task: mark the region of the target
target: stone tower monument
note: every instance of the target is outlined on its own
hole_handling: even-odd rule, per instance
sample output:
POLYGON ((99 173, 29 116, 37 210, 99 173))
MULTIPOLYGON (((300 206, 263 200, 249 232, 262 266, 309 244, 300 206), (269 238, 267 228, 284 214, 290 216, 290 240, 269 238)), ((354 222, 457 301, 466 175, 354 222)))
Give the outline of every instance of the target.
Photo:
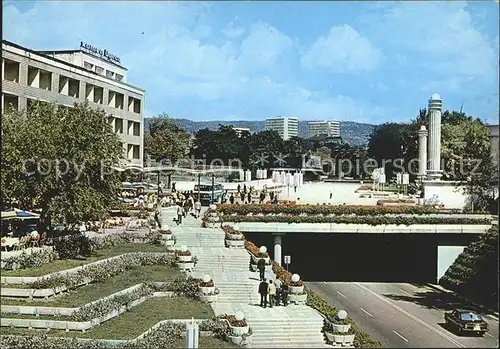
POLYGON ((427 180, 439 181, 442 175, 441 164, 441 126, 442 104, 442 100, 439 94, 434 93, 429 100, 428 106, 429 116, 429 160, 430 164, 427 173, 427 180))

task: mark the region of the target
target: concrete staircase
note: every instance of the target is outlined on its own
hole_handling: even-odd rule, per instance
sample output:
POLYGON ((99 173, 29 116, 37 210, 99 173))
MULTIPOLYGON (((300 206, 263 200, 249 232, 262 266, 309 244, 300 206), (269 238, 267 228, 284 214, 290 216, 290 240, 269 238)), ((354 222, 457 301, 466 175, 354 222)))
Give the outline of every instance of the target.
MULTIPOLYGON (((250 256, 245 249, 230 249, 225 247, 224 243, 225 233, 219 228, 201 228, 201 221, 190 216, 184 219, 182 225, 176 225, 173 221, 176 212, 172 209, 164 209, 162 215, 163 223, 167 224, 177 239, 176 248, 185 245, 198 258, 198 262, 191 276, 200 278, 209 273, 220 292, 218 302, 210 304, 216 315, 227 314, 235 314, 238 310, 243 312, 253 332, 250 346, 256 348, 327 347, 322 332, 323 320, 322 316, 310 307, 293 305, 262 309, 259 305, 261 300, 258 291, 259 280, 258 273, 249 271, 250 256)), ((266 272, 267 280, 276 278, 272 272, 266 272)))
POLYGON ((254 333, 251 340, 251 346, 255 348, 271 348, 275 347, 284 348, 317 348, 326 346, 322 331, 323 322, 322 318, 315 319, 291 318, 286 319, 253 319, 248 322, 254 333))

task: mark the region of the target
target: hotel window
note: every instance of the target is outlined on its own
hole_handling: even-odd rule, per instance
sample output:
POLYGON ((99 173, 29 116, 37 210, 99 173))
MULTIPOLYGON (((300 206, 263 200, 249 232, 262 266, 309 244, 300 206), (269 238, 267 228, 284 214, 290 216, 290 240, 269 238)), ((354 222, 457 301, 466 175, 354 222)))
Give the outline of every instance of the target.
POLYGON ((120 74, 116 73, 115 76, 115 80, 120 82, 124 80, 123 79, 124 76, 120 74))
POLYGON ((96 65, 95 68, 96 73, 102 75, 104 71, 105 70, 101 67, 96 65))
POLYGON ((80 81, 78 80, 69 78, 68 84, 69 86, 68 91, 68 95, 75 98, 79 98, 80 81))
POLYGON ((118 133, 123 134, 123 119, 117 118, 115 118, 115 128, 114 126, 115 133, 118 133))
POLYGON ((4 67, 3 78, 5 80, 14 82, 19 83, 19 80, 20 66, 19 62, 13 61, 8 59, 4 59, 3 62, 4 62, 3 67, 4 67))
POLYGON ((106 77, 110 78, 114 78, 114 75, 115 73, 111 71, 107 70, 106 71, 106 77))
POLYGON ((84 68, 89 70, 93 70, 94 69, 94 65, 88 62, 84 61, 84 68))
POLYGON ((3 100, 3 110, 18 110, 19 108, 19 97, 15 95, 6 94, 2 94, 3 100))
POLYGON ((103 88, 98 86, 94 86, 94 97, 93 102, 99 104, 103 104, 103 100, 104 90, 103 88))
POLYGON ((140 146, 138 145, 128 144, 127 147, 127 157, 130 159, 140 159, 140 146))

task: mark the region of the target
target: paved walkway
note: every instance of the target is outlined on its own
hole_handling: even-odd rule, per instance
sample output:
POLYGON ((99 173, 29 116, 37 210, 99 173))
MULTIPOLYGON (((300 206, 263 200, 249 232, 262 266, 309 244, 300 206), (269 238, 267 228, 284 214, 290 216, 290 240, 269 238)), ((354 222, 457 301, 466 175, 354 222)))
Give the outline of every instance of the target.
MULTIPOLYGON (((323 317, 313 309, 304 305, 292 305, 264 309, 259 306, 260 297, 257 292, 259 283, 258 273, 249 271, 250 256, 245 249, 231 249, 224 247, 224 232, 219 228, 201 228, 201 220, 190 216, 185 219, 179 226, 172 221, 175 216, 175 210, 162 210, 162 224, 168 226, 177 239, 176 247, 184 245, 199 259, 192 276, 201 278, 205 274, 209 274, 220 292, 218 302, 211 304, 216 315, 227 314, 234 314, 238 311, 242 311, 254 333, 252 337, 252 347, 326 347, 321 331, 323 323, 323 317)), ((274 273, 270 271, 265 273, 267 279, 275 279, 274 273)))

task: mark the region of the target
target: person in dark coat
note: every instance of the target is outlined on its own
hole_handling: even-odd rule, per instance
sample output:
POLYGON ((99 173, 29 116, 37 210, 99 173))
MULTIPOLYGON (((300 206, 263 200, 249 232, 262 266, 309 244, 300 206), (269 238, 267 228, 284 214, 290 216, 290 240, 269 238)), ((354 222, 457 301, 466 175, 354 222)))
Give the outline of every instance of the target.
POLYGON ((259 286, 258 291, 261 297, 260 306, 264 308, 268 307, 267 306, 267 301, 268 287, 268 283, 267 283, 265 278, 260 282, 259 286))
POLYGON ((246 194, 247 193, 247 189, 246 184, 244 184, 243 189, 243 193, 246 194))
POLYGON ((248 192, 247 199, 248 197, 248 203, 251 204, 252 202, 252 197, 251 192, 248 192))
POLYGON ((241 202, 244 203, 245 199, 245 193, 241 192, 240 194, 241 202))
POLYGON ((233 193, 231 193, 229 199, 230 203, 233 204, 234 204, 235 199, 233 193))
POLYGON ((287 306, 288 302, 289 289, 287 284, 285 283, 284 282, 281 286, 281 290, 280 295, 281 301, 282 301, 284 306, 287 306))
POLYGON ((263 203, 265 199, 265 195, 263 191, 260 193, 260 204, 261 204, 263 203))
POLYGON ((265 280, 265 266, 266 264, 265 259, 261 258, 257 263, 257 267, 259 271, 259 277, 260 281, 265 280))
POLYGON ((274 198, 274 191, 272 191, 269 193, 270 199, 270 201, 273 202, 274 198))
POLYGON ((241 190, 241 186, 242 185, 238 184, 237 189, 237 193, 239 194, 241 190))

